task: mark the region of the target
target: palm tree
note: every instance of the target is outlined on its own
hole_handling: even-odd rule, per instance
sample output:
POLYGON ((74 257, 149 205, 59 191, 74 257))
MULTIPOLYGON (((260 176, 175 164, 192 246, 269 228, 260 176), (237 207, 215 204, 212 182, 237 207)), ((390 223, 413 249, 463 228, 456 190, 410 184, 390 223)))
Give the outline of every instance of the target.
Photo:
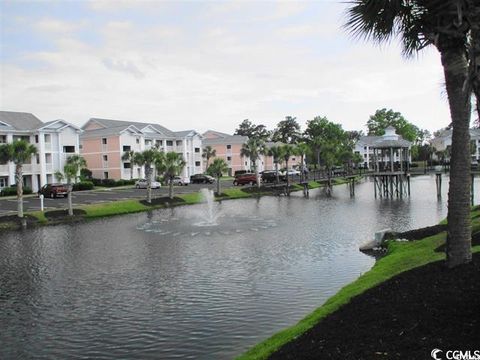
POLYGON ((448 223, 446 252, 447 258, 447 266, 451 267, 471 261, 470 179, 469 128, 471 103, 470 102, 471 88, 468 84, 468 76, 467 39, 470 29, 466 16, 478 8, 478 1, 431 0, 414 0, 379 1, 375 0, 352 0, 348 13, 349 18, 345 26, 354 35, 370 38, 377 42, 385 42, 396 36, 401 38, 405 55, 412 55, 429 45, 434 45, 440 53, 445 78, 446 90, 448 97, 453 128, 452 137, 452 153, 448 202, 448 223))
POLYGON ((209 145, 203 149, 202 157, 206 159, 206 165, 205 169, 208 169, 209 165, 209 159, 216 156, 216 150, 214 149, 209 145))
POLYGON ((134 162, 139 165, 144 167, 145 171, 145 177, 147 181, 147 202, 151 204, 151 192, 152 170, 152 166, 161 154, 157 149, 152 148, 142 151, 144 152, 139 152, 135 153, 134 158, 134 162))
POLYGON ((134 163, 135 155, 135 151, 133 150, 128 150, 124 152, 121 159, 124 161, 128 161, 130 164, 130 177, 131 181, 133 179, 134 163))
POLYGON ((217 195, 221 194, 220 189, 221 191, 220 184, 220 178, 223 174, 227 172, 229 167, 225 160, 221 158, 215 158, 213 162, 209 167, 208 169, 208 173, 209 173, 216 177, 217 181, 217 195))
POLYGON ((309 150, 309 145, 303 142, 301 142, 297 144, 295 148, 295 152, 296 154, 301 156, 301 169, 300 167, 301 175, 301 180, 302 182, 306 180, 304 179, 305 171, 305 165, 304 161, 305 157, 309 150))
POLYGON ((17 194, 17 216, 21 218, 24 216, 23 209, 23 164, 28 162, 38 152, 36 147, 24 140, 18 140, 11 143, 0 145, 0 163, 13 162, 15 165, 15 178, 17 194))
POLYGON ((287 172, 286 176, 287 182, 287 193, 288 195, 290 185, 288 171, 289 170, 288 166, 289 160, 291 156, 295 155, 295 148, 294 146, 289 144, 284 144, 286 145, 282 145, 282 149, 283 157, 285 161, 286 170, 287 172))
POLYGON ((276 182, 278 185, 279 181, 279 169, 278 171, 279 164, 283 159, 283 150, 282 146, 272 146, 268 151, 268 155, 273 157, 273 161, 275 165, 276 177, 276 182))
POLYGON ((73 216, 72 191, 73 190, 72 179, 75 183, 81 169, 86 167, 86 160, 81 156, 76 154, 69 157, 66 162, 63 169, 63 175, 60 171, 55 172, 55 176, 60 182, 65 178, 67 180, 68 200, 68 212, 69 216, 73 216))
POLYGON ((182 154, 174 152, 169 152, 164 155, 163 164, 158 166, 158 171, 163 172, 169 184, 169 198, 173 200, 173 183, 174 177, 179 175, 184 168, 186 164, 185 160, 183 158, 182 154))
POLYGON ((243 144, 241 149, 241 153, 240 153, 242 157, 249 157, 251 162, 253 162, 255 174, 257 182, 257 187, 260 188, 260 178, 259 176, 257 162, 260 157, 260 155, 265 154, 265 145, 264 141, 259 139, 253 138, 249 138, 246 143, 243 144))

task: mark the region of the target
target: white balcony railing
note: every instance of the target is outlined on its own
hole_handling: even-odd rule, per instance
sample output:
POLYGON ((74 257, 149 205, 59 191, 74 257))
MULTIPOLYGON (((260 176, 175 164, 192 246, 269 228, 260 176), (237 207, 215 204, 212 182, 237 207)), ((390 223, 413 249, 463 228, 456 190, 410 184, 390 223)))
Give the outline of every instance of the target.
POLYGON ((107 144, 102 144, 102 152, 106 152, 107 150, 107 144))
POLYGON ((52 172, 53 170, 53 164, 51 163, 47 163, 46 162, 45 167, 46 172, 52 172))
POLYGON ((52 149, 52 144, 50 143, 44 143, 44 147, 45 151, 51 151, 52 149))
POLYGON ((108 161, 103 161, 103 168, 108 168, 108 161))

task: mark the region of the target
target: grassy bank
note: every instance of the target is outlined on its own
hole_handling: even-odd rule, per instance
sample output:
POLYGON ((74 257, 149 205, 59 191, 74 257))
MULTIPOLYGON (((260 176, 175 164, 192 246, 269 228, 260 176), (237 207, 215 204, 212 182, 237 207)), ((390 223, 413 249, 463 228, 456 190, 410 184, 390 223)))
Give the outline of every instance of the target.
MULTIPOLYGON (((445 258, 445 254, 441 252, 435 252, 435 249, 445 243, 446 233, 442 232, 436 235, 418 241, 404 242, 397 242, 391 241, 387 243, 387 255, 376 262, 372 269, 361 276, 355 281, 344 287, 324 304, 295 325, 277 333, 270 338, 260 343, 236 359, 240 360, 265 359, 283 345, 291 341, 316 324, 322 319, 350 301, 353 297, 405 271, 445 258)), ((480 231, 480 207, 476 207, 472 212, 473 233, 480 231)), ((480 252, 480 246, 474 246, 473 251, 480 252)))

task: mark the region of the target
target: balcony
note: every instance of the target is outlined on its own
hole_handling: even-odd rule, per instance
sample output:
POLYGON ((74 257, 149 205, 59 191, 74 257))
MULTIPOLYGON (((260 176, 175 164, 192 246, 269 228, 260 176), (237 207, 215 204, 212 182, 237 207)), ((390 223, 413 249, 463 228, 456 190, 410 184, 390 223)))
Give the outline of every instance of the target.
POLYGON ((108 161, 103 161, 102 166, 103 164, 103 168, 108 168, 108 161))
POLYGON ((46 163, 45 166, 45 171, 48 172, 53 172, 53 164, 51 163, 46 163))
POLYGON ((44 148, 46 152, 50 152, 52 149, 52 144, 50 143, 44 143, 44 148))
POLYGON ((107 144, 102 144, 102 152, 107 152, 108 149, 107 144))

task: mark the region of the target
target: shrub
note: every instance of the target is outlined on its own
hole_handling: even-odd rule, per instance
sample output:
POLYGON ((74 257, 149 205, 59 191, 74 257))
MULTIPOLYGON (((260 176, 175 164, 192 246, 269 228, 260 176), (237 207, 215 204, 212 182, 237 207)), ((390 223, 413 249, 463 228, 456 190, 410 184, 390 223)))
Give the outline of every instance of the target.
POLYGON ((86 168, 82 168, 80 171, 80 177, 82 181, 91 180, 92 180, 92 171, 86 168))
MULTIPOLYGON (((0 196, 11 196, 16 195, 17 192, 16 185, 12 185, 12 186, 1 189, 3 190, 0 192, 0 196)), ((23 194, 32 194, 32 190, 30 187, 26 186, 23 189, 23 194)))
POLYGON ((102 186, 109 187, 115 187, 116 185, 116 181, 113 179, 102 179, 101 184, 102 186))
POLYGON ((83 181, 73 184, 73 191, 74 191, 90 190, 94 188, 94 185, 92 181, 83 181))

